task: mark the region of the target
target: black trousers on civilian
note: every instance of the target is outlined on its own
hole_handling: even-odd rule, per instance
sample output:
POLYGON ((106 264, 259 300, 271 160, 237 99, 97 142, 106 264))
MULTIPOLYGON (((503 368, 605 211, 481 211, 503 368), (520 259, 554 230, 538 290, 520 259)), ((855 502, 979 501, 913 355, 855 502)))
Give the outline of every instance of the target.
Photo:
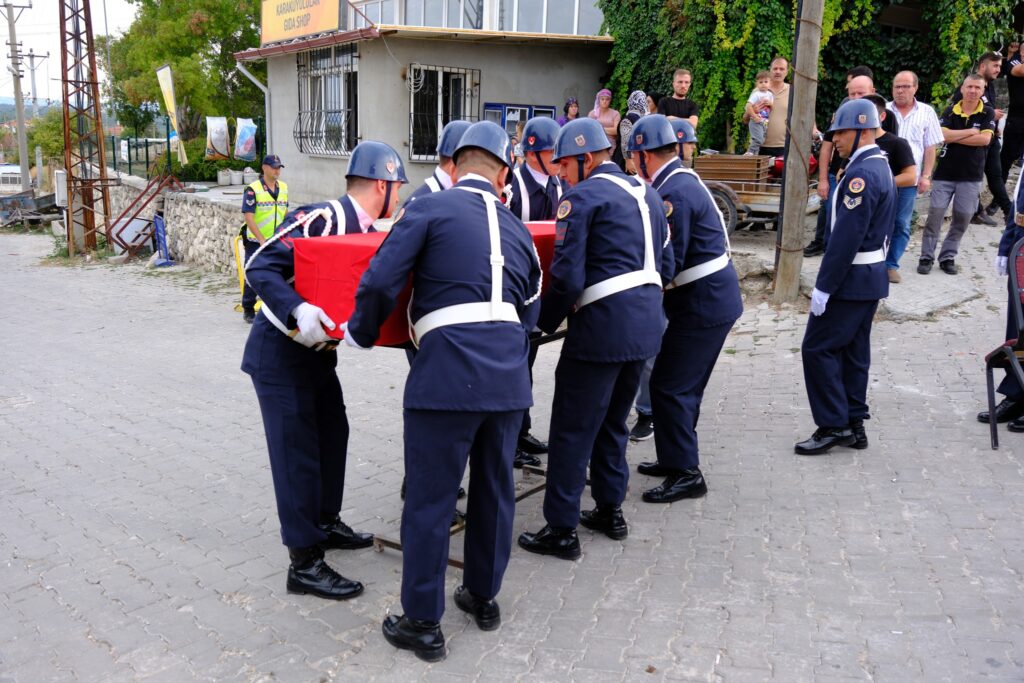
MULTIPOLYGON (((1003 173, 1001 162, 1001 146, 998 138, 994 138, 988 146, 985 169, 985 174, 989 188, 993 196, 993 202, 1008 216, 1013 215, 1012 203, 1008 196, 1005 186, 1006 178, 1003 173)), ((979 200, 979 213, 983 208, 979 200)))
POLYGON ((1024 155, 1024 117, 1008 117, 1004 129, 1000 158, 1002 180, 1005 186, 1012 165, 1024 155))

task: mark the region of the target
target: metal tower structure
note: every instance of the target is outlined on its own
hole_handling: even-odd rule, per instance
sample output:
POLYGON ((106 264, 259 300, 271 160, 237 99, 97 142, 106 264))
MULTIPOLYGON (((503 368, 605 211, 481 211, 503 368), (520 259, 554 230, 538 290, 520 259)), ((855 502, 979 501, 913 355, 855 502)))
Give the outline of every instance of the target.
POLYGON ((69 255, 97 249, 97 235, 102 231, 107 243, 111 243, 109 219, 110 215, 109 185, 117 184, 107 179, 102 120, 89 0, 59 0, 62 37, 61 55, 65 166, 68 186, 67 231, 69 255))

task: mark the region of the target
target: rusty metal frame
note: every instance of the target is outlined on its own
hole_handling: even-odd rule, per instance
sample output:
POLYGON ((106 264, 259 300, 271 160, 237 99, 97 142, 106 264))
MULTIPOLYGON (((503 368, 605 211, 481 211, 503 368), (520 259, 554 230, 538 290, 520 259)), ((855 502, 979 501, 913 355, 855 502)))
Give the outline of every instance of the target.
POLYGON ((62 91, 64 146, 64 160, 68 184, 67 231, 69 256, 76 252, 76 226, 80 226, 84 251, 95 250, 98 246, 97 234, 101 229, 109 244, 111 235, 109 226, 110 206, 108 186, 119 182, 107 179, 101 111, 89 0, 60 0, 62 91))
POLYGON ((155 233, 152 224, 148 231, 139 233, 140 241, 128 242, 122 238, 123 232, 128 228, 131 222, 141 214, 154 198, 158 196, 164 189, 169 187, 174 191, 179 191, 185 188, 176 177, 168 175, 151 179, 139 195, 124 209, 120 215, 111 222, 111 226, 115 226, 124 221, 122 226, 109 234, 109 240, 131 256, 135 256, 139 250, 155 233), (140 205, 138 202, 144 199, 140 205))

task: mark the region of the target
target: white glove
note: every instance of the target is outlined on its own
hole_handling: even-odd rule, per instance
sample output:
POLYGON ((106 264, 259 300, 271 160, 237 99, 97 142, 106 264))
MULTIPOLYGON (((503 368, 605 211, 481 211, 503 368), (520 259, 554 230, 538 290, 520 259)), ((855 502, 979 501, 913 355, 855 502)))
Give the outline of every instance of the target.
POLYGON ((814 288, 812 292, 810 313, 814 315, 820 316, 824 314, 830 294, 821 291, 816 288, 814 288))
POLYGON ((347 346, 362 350, 369 350, 373 347, 365 347, 359 344, 348 332, 347 325, 347 321, 341 325, 341 329, 344 334, 343 343, 347 346))
POLYGON ((326 314, 322 309, 309 303, 303 302, 291 312, 296 321, 299 332, 294 339, 306 346, 311 346, 331 339, 324 329, 325 326, 332 331, 337 326, 326 314))
POLYGON ((1007 265, 1008 267, 1008 257, 1004 256, 996 256, 994 263, 995 268, 998 275, 1002 276, 1006 276, 1008 273, 1007 265))

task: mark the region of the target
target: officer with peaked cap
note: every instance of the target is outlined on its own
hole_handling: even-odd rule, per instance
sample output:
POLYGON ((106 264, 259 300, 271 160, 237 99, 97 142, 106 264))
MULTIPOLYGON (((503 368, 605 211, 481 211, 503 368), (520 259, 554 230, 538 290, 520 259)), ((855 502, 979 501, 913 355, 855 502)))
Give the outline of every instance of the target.
MULTIPOLYGON (((510 181, 510 198, 508 204, 510 210, 524 222, 553 220, 563 192, 562 185, 558 177, 559 167, 552 159, 555 142, 561 128, 556 121, 548 117, 534 117, 525 124, 521 143, 525 162, 514 169, 510 181)), ((525 413, 515 463, 517 467, 541 464, 538 455, 547 452, 549 446, 529 433, 533 423, 528 409, 525 413)), ((531 348, 529 363, 531 371, 537 354, 538 347, 535 343, 531 348)))
POLYGON ((453 596, 456 606, 472 615, 480 629, 493 630, 501 621, 496 598, 510 556, 515 493, 512 462, 524 410, 533 403, 527 364, 529 330, 533 329, 539 310, 541 267, 528 230, 497 198, 507 179, 511 159, 509 139, 501 127, 486 121, 471 125, 454 153, 456 183, 451 190, 424 196, 406 207, 359 283, 354 313, 346 325, 345 344, 370 348, 412 271, 413 291, 410 313, 413 340, 419 347, 409 372, 404 395, 404 466, 410 481, 402 516, 403 564, 401 600, 404 616, 387 616, 382 627, 385 638, 396 647, 413 651, 419 658, 434 662, 445 657, 445 643, 439 622, 445 610, 444 578, 450 543, 449 522, 468 459, 470 466, 463 581, 453 596))
POLYGON ((805 381, 813 419, 818 428, 811 437, 795 445, 795 452, 802 455, 819 455, 836 446, 868 447, 863 421, 870 418, 866 398, 870 360, 870 332, 878 301, 888 295, 889 284, 885 262, 886 251, 893 232, 896 203, 896 187, 887 159, 875 143, 875 131, 880 125, 875 103, 859 99, 847 101, 837 111, 830 130, 834 132, 833 142, 841 155, 850 160, 832 198, 831 221, 825 252, 812 294, 811 311, 801 349, 805 381))
POLYGON ((578 523, 618 540, 629 533, 621 509, 629 474, 625 456, 628 434, 626 420, 636 394, 644 361, 658 353, 664 324, 661 287, 675 274, 664 207, 656 192, 640 180, 627 176, 611 160, 610 144, 600 123, 590 118, 570 121, 561 131, 554 150, 561 176, 572 187, 564 196, 557 213, 555 254, 550 270, 550 289, 543 299, 538 328, 552 334, 568 315, 568 331, 556 370, 544 510, 546 524, 539 532, 521 534, 518 545, 529 551, 573 560, 582 554, 576 530, 578 523), (581 514, 580 505, 589 463, 595 509, 581 514))
POLYGON ((301 207, 286 215, 282 228, 263 243, 246 264, 246 279, 264 302, 245 347, 241 369, 252 377, 263 418, 283 542, 288 548, 291 561, 287 577, 287 591, 343 600, 361 594, 363 585, 339 575, 324 560, 324 549, 351 549, 369 547, 372 535, 356 532, 340 520, 349 430, 342 391, 336 372, 336 343, 324 331, 336 326, 320 308, 303 300, 292 286, 294 267, 291 240, 300 238, 373 231, 373 220, 389 216, 396 206, 398 185, 407 182, 401 159, 386 143, 365 141, 354 149, 348 165, 346 195, 340 199, 301 207))
POLYGON ((665 478, 662 484, 643 493, 645 503, 666 503, 705 495, 707 488, 700 469, 696 427, 704 392, 726 338, 743 309, 738 279, 730 259, 728 235, 724 220, 706 186, 692 170, 683 167, 678 156, 678 141, 670 121, 659 114, 642 117, 634 126, 627 144, 641 176, 650 182, 663 199, 669 223, 675 262, 675 275, 665 289, 664 306, 669 321, 650 379, 657 461, 640 464, 639 473, 665 478))
POLYGON ((452 174, 455 168, 452 157, 464 133, 472 124, 468 121, 454 120, 446 124, 442 130, 436 150, 439 162, 432 175, 407 198, 405 205, 425 195, 448 189, 453 185, 452 174))

